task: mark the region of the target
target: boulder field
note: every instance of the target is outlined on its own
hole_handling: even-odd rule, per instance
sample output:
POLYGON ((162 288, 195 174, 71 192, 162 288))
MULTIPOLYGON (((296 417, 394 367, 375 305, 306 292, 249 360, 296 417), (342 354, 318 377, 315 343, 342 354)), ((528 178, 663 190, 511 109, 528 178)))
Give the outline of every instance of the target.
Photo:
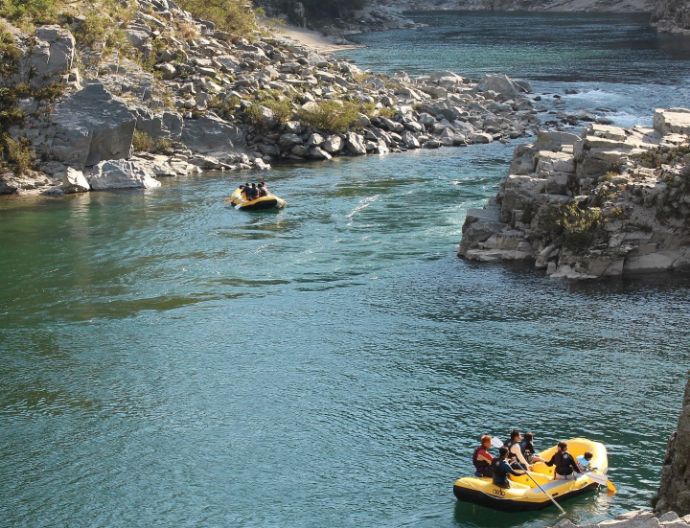
POLYGON ((541 132, 534 143, 516 147, 508 177, 503 182, 497 195, 484 209, 470 209, 465 220, 459 254, 465 259, 484 262, 514 260, 528 261, 551 277, 585 279, 690 269, 690 110, 681 107, 656 111, 653 128, 637 127, 626 129, 608 125, 592 124, 581 134, 552 131, 541 132))
POLYGON ((31 192, 64 193, 121 188, 157 187, 159 177, 189 175, 205 170, 269 169, 272 163, 302 160, 326 161, 335 156, 357 156, 507 140, 535 132, 537 124, 536 113, 528 96, 529 84, 492 74, 475 83, 449 71, 414 77, 401 73, 391 76, 366 72, 347 61, 320 54, 265 31, 249 39, 231 37, 207 21, 199 20, 167 0, 138 0, 136 10, 123 30, 132 51, 129 55, 79 43, 80 18, 63 25, 39 26, 31 36, 1 20, 15 50, 0 76, 6 114, 20 117, 6 127, 10 138, 30 149, 34 160, 30 172, 0 166, 0 194, 31 192))

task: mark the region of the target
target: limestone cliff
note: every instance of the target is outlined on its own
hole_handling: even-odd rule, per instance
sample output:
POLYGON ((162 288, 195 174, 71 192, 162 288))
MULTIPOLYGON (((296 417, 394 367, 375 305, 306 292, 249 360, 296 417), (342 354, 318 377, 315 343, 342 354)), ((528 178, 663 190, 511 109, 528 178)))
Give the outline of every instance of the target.
POLYGON ((690 3, 685 0, 659 0, 653 17, 655 26, 661 31, 667 32, 686 33, 690 33, 690 3))
POLYGON ((562 132, 542 132, 534 144, 516 147, 508 178, 504 181, 496 198, 483 209, 468 211, 459 254, 465 258, 478 261, 523 260, 531 261, 550 276, 577 279, 608 277, 654 272, 690 270, 690 109, 657 110, 653 128, 635 127, 627 130, 613 126, 594 124, 581 135, 562 132))
POLYGON ((680 515, 690 515, 690 379, 688 379, 677 429, 670 439, 667 452, 662 471, 661 483, 656 506, 656 511, 662 513, 670 511, 674 511, 680 515))

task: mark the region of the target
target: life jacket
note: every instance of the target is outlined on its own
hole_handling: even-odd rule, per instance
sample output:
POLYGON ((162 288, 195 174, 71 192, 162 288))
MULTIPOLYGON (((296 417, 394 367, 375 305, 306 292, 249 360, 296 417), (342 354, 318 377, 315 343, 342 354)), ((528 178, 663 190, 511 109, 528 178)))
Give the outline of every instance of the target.
POLYGON ((479 446, 474 450, 472 460, 474 466, 478 469, 487 467, 491 465, 490 463, 484 460, 479 460, 478 456, 480 451, 483 449, 483 446, 479 446))
POLYGON ((493 475, 493 482, 497 484, 503 484, 508 481, 507 477, 508 473, 502 466, 503 461, 500 457, 496 457, 491 464, 493 475))
POLYGON ((509 450, 508 459, 508 460, 513 461, 517 459, 517 457, 512 451, 512 447, 517 444, 519 445, 519 443, 511 439, 510 439, 504 443, 504 446, 509 450))

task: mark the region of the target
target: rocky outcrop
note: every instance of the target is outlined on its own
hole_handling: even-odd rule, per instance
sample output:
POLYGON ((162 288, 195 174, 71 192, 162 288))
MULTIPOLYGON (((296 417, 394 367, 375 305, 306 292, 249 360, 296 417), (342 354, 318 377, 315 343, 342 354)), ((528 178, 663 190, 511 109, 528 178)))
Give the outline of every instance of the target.
POLYGON ((68 29, 54 25, 48 25, 37 28, 35 34, 31 37, 8 25, 15 39, 18 55, 11 75, 0 76, 0 86, 10 87, 19 84, 25 84, 34 88, 41 88, 52 84, 68 82, 68 76, 72 69, 76 52, 76 45, 74 37, 68 29))
POLYGON ((653 22, 659 31, 665 32, 676 33, 690 34, 690 4, 684 0, 658 0, 656 8, 653 17, 653 22))
POLYGON ((654 511, 661 513, 675 511, 682 515, 686 515, 685 519, 690 521, 690 375, 687 383, 680 416, 676 432, 670 438, 662 471, 661 482, 654 511))
POLYGON ((516 147, 508 176, 496 197, 483 210, 470 210, 465 221, 459 254, 466 259, 480 261, 527 260, 550 276, 578 279, 608 277, 654 272, 690 270, 690 109, 671 109, 656 111, 653 128, 636 127, 627 129, 593 123, 581 136, 560 132, 541 132, 534 144, 516 147))

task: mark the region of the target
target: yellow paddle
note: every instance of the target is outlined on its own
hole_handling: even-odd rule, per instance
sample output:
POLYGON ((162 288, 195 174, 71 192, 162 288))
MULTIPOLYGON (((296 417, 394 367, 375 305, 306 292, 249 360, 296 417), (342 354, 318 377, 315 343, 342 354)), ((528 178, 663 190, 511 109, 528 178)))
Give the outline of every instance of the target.
MULTIPOLYGON (((532 477, 532 473, 530 471, 524 470, 526 474, 533 483, 538 487, 540 491, 544 493, 548 498, 560 511, 565 516, 566 512, 548 491, 547 491, 532 477)), ((493 447, 499 448, 503 447, 503 443, 495 436, 491 438, 491 443, 493 447)))
POLYGON ((525 473, 535 484, 550 500, 561 512, 564 516, 566 514, 565 510, 561 507, 559 503, 532 477, 532 472, 525 470, 525 473))

